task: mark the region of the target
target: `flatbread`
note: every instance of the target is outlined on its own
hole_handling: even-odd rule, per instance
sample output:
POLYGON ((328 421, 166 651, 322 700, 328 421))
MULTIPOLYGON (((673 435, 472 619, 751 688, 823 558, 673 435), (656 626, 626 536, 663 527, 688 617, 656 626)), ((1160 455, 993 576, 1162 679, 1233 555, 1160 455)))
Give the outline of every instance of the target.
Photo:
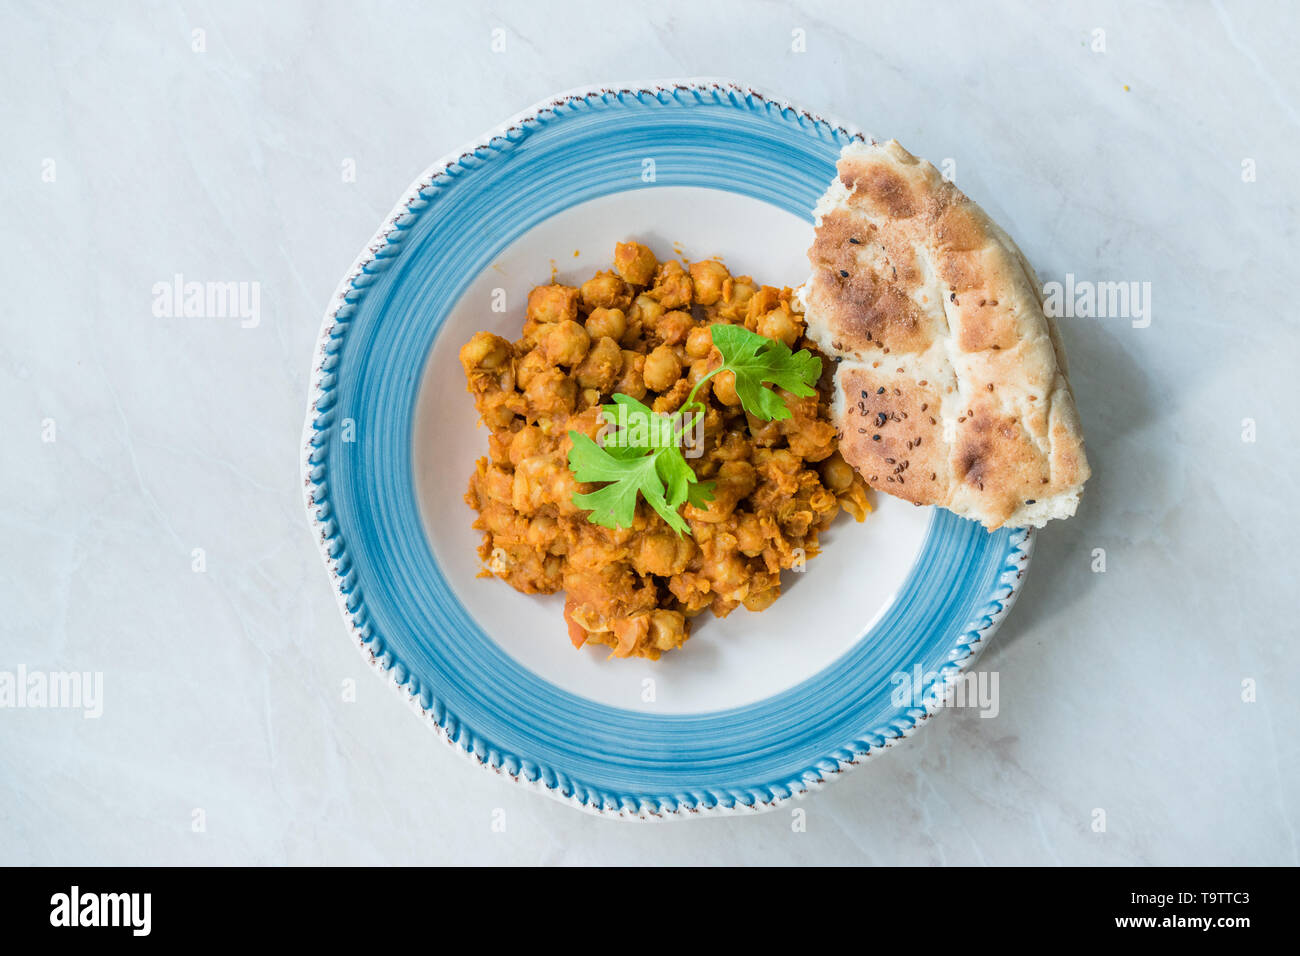
POLYGON ((834 415, 843 456, 876 489, 921 505, 936 505, 981 522, 987 528, 1034 526, 1073 515, 1090 472, 1060 336, 1044 310, 1040 281, 1011 238, 937 170, 892 141, 884 144, 852 143, 842 151, 837 177, 816 207, 816 239, 808 254, 813 273, 800 291, 809 333, 825 353, 839 360, 834 415))

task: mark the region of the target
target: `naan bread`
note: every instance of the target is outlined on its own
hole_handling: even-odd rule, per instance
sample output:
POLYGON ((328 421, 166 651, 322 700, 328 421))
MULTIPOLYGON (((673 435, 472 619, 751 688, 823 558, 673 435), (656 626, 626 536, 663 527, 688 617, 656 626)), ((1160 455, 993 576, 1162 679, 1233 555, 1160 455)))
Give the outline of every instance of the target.
POLYGON ((825 353, 839 359, 834 416, 842 435, 840 452, 874 488, 918 504, 937 505, 981 522, 988 528, 1034 526, 1073 515, 1090 472, 1061 342, 1053 321, 1045 315, 1039 280, 1011 238, 937 170, 892 141, 885 144, 854 143, 843 149, 836 178, 816 208, 816 239, 809 253, 812 275, 800 291, 809 333, 825 353))

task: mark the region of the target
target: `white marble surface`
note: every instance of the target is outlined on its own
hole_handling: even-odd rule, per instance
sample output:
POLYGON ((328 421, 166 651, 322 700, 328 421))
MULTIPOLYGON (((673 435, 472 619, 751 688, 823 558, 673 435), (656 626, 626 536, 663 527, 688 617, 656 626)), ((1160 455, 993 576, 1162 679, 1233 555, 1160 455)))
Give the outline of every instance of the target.
POLYGON ((1297 475, 1296 160, 1300 155, 1297 14, 1289 4, 877 4, 846 19, 844 4, 656 3, 650 20, 600 4, 350 4, 5 4, 1 11, 0 268, 7 300, 0 343, 0 420, 3 424, 0 668, 103 671, 104 714, 95 721, 66 710, 0 710, 0 863, 473 862, 546 863, 1297 863, 1297 475), (1043 532, 1028 590, 981 665, 1000 672, 1001 714, 944 713, 918 736, 806 801, 807 833, 792 832, 790 813, 635 827, 587 817, 474 769, 439 743, 349 647, 302 513, 296 461, 310 355, 324 305, 353 256, 409 182, 433 159, 550 92, 597 81, 725 74, 855 122, 935 160, 956 159, 957 180, 1016 236, 1044 277, 1151 282, 1153 321, 1067 319, 1063 327, 1095 472, 1079 516, 1043 532), (260 282, 261 323, 161 319, 151 314, 153 284, 177 274, 260 282), (791 53, 792 30, 806 30, 807 53, 791 53), (1106 549, 1106 573, 1091 571, 1094 548, 1106 549), (206 572, 192 572, 192 549, 205 549, 206 572), (492 29, 505 30, 505 52, 491 52, 492 29), (490 828, 494 809, 506 810, 506 832, 490 828), (1243 419, 1254 419, 1258 440, 1243 442, 1243 419))

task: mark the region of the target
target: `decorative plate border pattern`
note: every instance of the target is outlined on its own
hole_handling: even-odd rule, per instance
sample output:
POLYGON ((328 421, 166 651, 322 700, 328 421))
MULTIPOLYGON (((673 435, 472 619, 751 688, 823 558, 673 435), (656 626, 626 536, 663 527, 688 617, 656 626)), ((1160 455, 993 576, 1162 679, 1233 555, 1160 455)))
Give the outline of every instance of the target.
POLYGON ((417 680, 389 648, 374 626, 332 507, 327 435, 337 421, 336 396, 338 363, 353 317, 368 288, 399 257, 406 234, 435 199, 438 184, 480 166, 494 154, 522 141, 536 125, 564 112, 607 105, 625 96, 650 97, 665 103, 682 96, 713 99, 772 116, 833 140, 869 138, 846 124, 834 122, 750 87, 725 80, 702 79, 588 87, 557 95, 523 111, 469 145, 438 160, 415 181, 359 255, 331 299, 317 340, 301 452, 304 498, 309 521, 330 578, 338 606, 357 647, 372 667, 408 700, 445 742, 478 764, 586 812, 626 819, 654 820, 692 815, 752 813, 770 809, 819 787, 869 756, 901 741, 941 708, 943 690, 974 662, 1016 601, 1034 545, 1032 528, 1012 531, 1001 572, 980 613, 953 642, 955 647, 919 706, 904 711, 902 718, 869 730, 829 753, 798 776, 760 786, 741 789, 716 788, 664 795, 602 792, 568 779, 563 773, 499 751, 435 697, 427 701, 417 680))

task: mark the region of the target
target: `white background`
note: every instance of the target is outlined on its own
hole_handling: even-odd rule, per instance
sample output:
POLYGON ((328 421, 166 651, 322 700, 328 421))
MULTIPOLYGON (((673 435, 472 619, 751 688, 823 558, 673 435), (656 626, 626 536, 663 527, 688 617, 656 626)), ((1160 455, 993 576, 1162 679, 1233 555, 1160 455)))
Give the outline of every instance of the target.
POLYGON ((95 721, 67 711, 0 710, 0 863, 508 862, 513 863, 1297 863, 1297 448, 1296 165, 1300 150, 1295 11, 1286 4, 736 4, 383 4, 325 3, 0 4, 0 276, 6 297, 0 353, 1 668, 102 670, 105 714, 95 721), (591 82, 725 74, 850 121, 936 161, 955 159, 957 181, 1016 237, 1043 277, 1151 282, 1151 327, 1116 319, 1066 319, 1063 330, 1094 471, 1078 517, 1045 530, 1023 599, 980 664, 1000 673, 1001 713, 946 712, 917 736, 803 802, 808 832, 792 832, 790 812, 639 827, 588 817, 482 772, 441 744, 365 666, 346 636, 303 516, 296 459, 312 348, 328 298, 356 253, 409 183, 433 160, 549 93, 591 82), (261 283, 261 324, 154 317, 151 288, 174 275, 261 283), (806 31, 807 53, 791 52, 792 30, 806 31), (191 571, 193 548, 205 549, 207 572, 191 571), (490 51, 492 29, 505 30, 505 52, 490 51), (1106 573, 1092 572, 1095 548, 1106 549, 1106 573), (1243 442, 1243 418, 1256 422, 1257 441, 1243 442))

